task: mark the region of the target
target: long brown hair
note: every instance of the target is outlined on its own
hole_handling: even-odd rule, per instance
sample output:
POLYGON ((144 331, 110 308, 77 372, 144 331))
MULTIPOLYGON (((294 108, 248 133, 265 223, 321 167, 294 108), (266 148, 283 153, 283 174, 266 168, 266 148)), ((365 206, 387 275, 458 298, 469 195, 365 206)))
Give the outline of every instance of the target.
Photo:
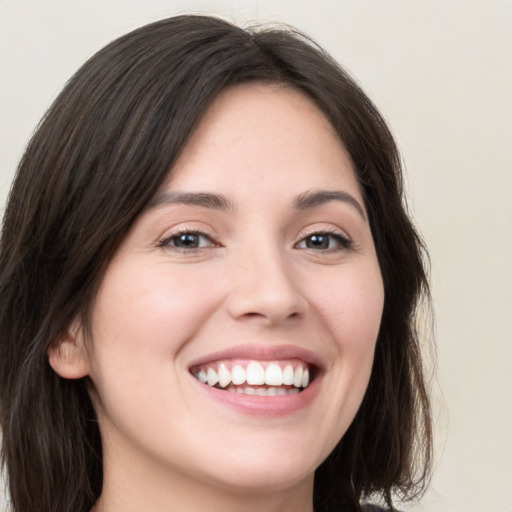
POLYGON ((364 196, 385 287, 385 304, 371 378, 363 403, 347 433, 315 474, 315 510, 329 510, 337 504, 358 511, 360 498, 379 492, 390 506, 393 492, 400 491, 405 497, 415 495, 427 480, 431 451, 431 416, 415 324, 419 301, 428 295, 423 246, 404 208, 400 160, 396 145, 381 115, 355 82, 323 51, 305 37, 289 29, 264 29, 244 30, 219 19, 202 16, 180 16, 147 25, 115 41, 92 57, 72 78, 46 114, 21 160, 5 213, 0 250, 0 383, 2 455, 13 512, 88 512, 103 489, 101 436, 85 382, 62 379, 51 370, 46 356, 48 348, 79 314, 85 320, 104 270, 129 228, 160 187, 209 104, 226 86, 251 81, 286 84, 303 92, 323 110, 351 155, 364 196))

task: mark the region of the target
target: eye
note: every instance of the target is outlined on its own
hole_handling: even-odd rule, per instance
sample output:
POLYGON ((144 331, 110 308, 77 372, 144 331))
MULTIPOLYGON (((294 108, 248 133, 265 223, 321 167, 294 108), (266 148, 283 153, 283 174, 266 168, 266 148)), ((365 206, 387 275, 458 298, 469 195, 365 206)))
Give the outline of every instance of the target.
POLYGON ((297 245, 298 248, 304 249, 308 249, 316 251, 333 251, 337 250, 348 249, 352 246, 352 242, 347 238, 339 233, 335 232, 320 232, 316 233, 312 233, 300 241, 297 245))
POLYGON ((182 231, 184 232, 175 233, 160 241, 158 245, 162 247, 173 247, 182 250, 195 250, 207 247, 213 247, 216 245, 212 240, 210 236, 204 233, 193 231, 182 231))

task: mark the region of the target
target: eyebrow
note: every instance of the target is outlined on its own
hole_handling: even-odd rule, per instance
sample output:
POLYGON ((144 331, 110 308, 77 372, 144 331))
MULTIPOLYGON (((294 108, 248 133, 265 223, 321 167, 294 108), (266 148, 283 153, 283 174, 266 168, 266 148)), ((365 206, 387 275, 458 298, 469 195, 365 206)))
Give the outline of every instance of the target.
MULTIPOLYGON (((219 194, 204 192, 189 192, 165 191, 158 195, 149 203, 148 207, 153 208, 163 205, 180 204, 196 206, 217 210, 229 211, 234 209, 234 204, 224 196, 219 194)), ((340 201, 348 204, 354 207, 363 219, 366 220, 366 216, 363 207, 353 196, 346 192, 342 191, 333 191, 322 190, 314 192, 305 192, 296 197, 294 203, 294 207, 299 210, 305 210, 317 207, 332 201, 340 201)))
POLYGON ((149 204, 149 208, 157 207, 161 205, 180 204, 198 206, 218 210, 233 210, 233 204, 225 197, 218 194, 202 192, 187 192, 165 191, 154 198, 149 204))
POLYGON ((354 207, 364 220, 366 220, 365 212, 361 204, 353 196, 346 192, 342 191, 333 191, 322 190, 314 192, 306 192, 299 195, 295 201, 295 207, 300 210, 304 210, 316 207, 332 201, 339 201, 350 204, 354 207))

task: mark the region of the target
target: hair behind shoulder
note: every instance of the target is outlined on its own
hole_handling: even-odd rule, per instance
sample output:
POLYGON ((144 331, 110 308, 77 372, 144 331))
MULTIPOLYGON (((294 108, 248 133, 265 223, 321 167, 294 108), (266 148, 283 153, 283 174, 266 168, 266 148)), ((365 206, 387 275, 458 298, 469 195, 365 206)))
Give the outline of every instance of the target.
POLYGON ((48 365, 47 350, 78 316, 87 325, 88 313, 104 271, 125 234, 164 181, 202 115, 220 91, 229 86, 252 81, 281 84, 297 88, 313 100, 328 117, 352 157, 363 193, 385 285, 385 305, 370 384, 361 408, 347 434, 315 474, 315 507, 325 510, 340 502, 357 511, 360 498, 379 492, 390 505, 394 490, 413 497, 427 479, 431 449, 431 419, 415 324, 420 297, 428 297, 423 246, 404 208, 399 155, 392 137, 380 114, 359 87, 327 54, 302 35, 287 28, 244 30, 220 19, 204 16, 178 16, 147 25, 111 43, 86 62, 65 87, 41 122, 20 163, 5 213, 0 250, 0 419, 2 431, 2 460, 6 470, 13 512, 89 511, 102 491, 101 438, 85 380, 73 381, 59 378, 48 365))

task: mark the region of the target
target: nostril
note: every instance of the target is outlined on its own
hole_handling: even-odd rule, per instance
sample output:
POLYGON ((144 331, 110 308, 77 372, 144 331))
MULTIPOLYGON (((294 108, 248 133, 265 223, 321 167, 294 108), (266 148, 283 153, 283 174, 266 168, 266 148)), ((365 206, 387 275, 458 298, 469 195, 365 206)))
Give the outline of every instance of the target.
MULTIPOLYGON (((286 271, 280 271, 279 275, 271 269, 257 273, 254 269, 236 279, 228 297, 228 307, 231 317, 239 319, 264 321, 270 324, 276 324, 289 319, 297 319, 303 316, 308 307, 308 302, 297 286, 293 276, 286 276, 286 271)), ((270 256, 266 261, 269 266, 270 256)))
POLYGON ((295 321, 301 318, 302 314, 299 312, 293 312, 287 315, 285 314, 280 314, 278 310, 273 310, 265 313, 263 312, 248 312, 238 316, 238 320, 255 321, 259 321, 263 323, 274 324, 280 323, 284 321, 295 321))

